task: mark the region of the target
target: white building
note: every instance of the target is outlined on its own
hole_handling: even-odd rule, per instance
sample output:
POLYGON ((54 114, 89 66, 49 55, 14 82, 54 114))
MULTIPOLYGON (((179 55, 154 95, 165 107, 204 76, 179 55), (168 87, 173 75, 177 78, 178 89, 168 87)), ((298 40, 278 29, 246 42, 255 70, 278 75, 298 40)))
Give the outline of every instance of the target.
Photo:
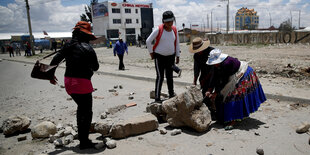
POLYGON ((93 11, 93 31, 96 36, 103 36, 110 40, 114 40, 120 37, 125 41, 129 43, 135 44, 139 35, 145 40, 152 31, 153 25, 153 13, 152 4, 144 4, 128 3, 124 0, 122 3, 118 3, 110 1, 106 1, 101 3, 97 3, 92 6, 93 11))

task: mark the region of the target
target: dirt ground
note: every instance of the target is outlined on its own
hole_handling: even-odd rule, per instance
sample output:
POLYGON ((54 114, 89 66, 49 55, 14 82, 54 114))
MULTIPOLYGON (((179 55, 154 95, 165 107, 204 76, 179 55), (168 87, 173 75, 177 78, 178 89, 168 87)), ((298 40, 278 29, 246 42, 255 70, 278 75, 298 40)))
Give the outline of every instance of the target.
MULTIPOLYGON (((90 150, 80 151, 77 146, 77 140, 65 147, 57 148, 46 139, 38 140, 32 140, 30 132, 8 137, 0 134, 0 154, 14 155, 19 154, 124 154, 221 154, 256 154, 256 148, 261 147, 266 154, 310 154, 310 147, 309 143, 310 133, 298 134, 294 131, 303 122, 310 122, 310 103, 289 102, 284 100, 278 100, 268 99, 259 109, 256 113, 251 114, 250 117, 237 124, 234 130, 225 131, 222 125, 212 121, 210 130, 204 133, 198 133, 188 128, 182 128, 182 133, 175 136, 170 135, 172 128, 166 123, 160 124, 160 128, 166 128, 168 132, 166 135, 161 135, 158 130, 140 135, 117 140, 117 147, 113 149, 90 150), (17 136, 27 135, 27 140, 18 142, 17 136)), ((0 73, 0 123, 11 115, 24 115, 32 119, 30 128, 46 119, 58 124, 76 124, 75 116, 76 104, 71 100, 67 100, 69 97, 63 88, 51 85, 46 81, 31 79, 29 75, 32 68, 31 64, 2 60, 0 64, 1 68, 0 73)), ((295 96, 310 100, 310 77, 307 70, 310 66, 310 58, 309 45, 282 45, 228 46, 214 46, 221 49, 226 53, 241 60, 250 61, 250 65, 257 71, 265 90, 271 92, 281 88, 282 96, 290 92, 290 96, 295 96)), ((98 90, 92 94, 100 98, 94 98, 93 108, 94 112, 93 121, 100 121, 100 115, 105 109, 128 103, 135 102, 137 106, 128 108, 107 117, 114 121, 127 119, 145 113, 146 104, 152 101, 148 95, 154 86, 152 82, 99 74, 95 74, 92 81, 98 90), (118 89, 118 95, 116 96, 109 92, 115 85, 122 85, 124 89, 118 89), (134 99, 129 101, 128 97, 131 92, 135 92, 134 99)), ((129 47, 129 56, 125 55, 125 66, 133 66, 152 69, 154 65, 145 48, 129 47)), ((192 54, 188 54, 187 45, 181 44, 182 53, 180 66, 185 72, 184 76, 189 76, 188 79, 192 79, 191 74, 193 66, 192 54)), ((102 65, 110 65, 117 67, 118 63, 112 53, 112 49, 98 48, 96 52, 102 65)), ((64 69, 60 68, 57 72, 59 84, 63 86, 63 77, 64 69)), ((102 138, 100 134, 90 134, 93 141, 100 142, 102 138)), ((177 92, 182 92, 185 88, 176 84, 175 88, 177 92)), ((167 88, 164 83, 163 90, 167 88)))

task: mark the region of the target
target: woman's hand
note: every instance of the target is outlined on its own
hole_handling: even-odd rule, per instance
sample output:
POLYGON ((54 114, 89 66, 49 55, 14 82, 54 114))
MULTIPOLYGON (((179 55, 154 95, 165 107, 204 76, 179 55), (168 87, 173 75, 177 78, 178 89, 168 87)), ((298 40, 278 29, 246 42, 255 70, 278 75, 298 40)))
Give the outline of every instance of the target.
POLYGON ((54 85, 56 85, 58 80, 55 75, 53 78, 54 79, 50 79, 50 83, 54 85))

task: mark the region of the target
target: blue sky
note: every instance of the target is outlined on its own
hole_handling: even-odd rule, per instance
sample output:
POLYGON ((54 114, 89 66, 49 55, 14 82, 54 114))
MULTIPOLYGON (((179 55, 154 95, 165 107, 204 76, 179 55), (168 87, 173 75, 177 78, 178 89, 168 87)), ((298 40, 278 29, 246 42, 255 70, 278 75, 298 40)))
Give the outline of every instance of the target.
MULTIPOLYGON (((219 0, 197 0, 193 1, 187 0, 126 0, 130 3, 153 3, 154 11, 154 19, 155 25, 161 24, 161 16, 164 11, 171 10, 175 13, 178 28, 181 28, 182 23, 185 23, 185 27, 189 27, 190 24, 193 24, 207 27, 208 16, 210 22, 211 9, 213 14, 213 27, 226 28, 226 7, 227 1, 219 0)), ((79 17, 84 11, 84 6, 90 3, 90 0, 29 0, 32 25, 34 32, 39 32, 45 30, 49 32, 54 31, 71 31, 73 26, 81 18, 79 17)), ((310 0, 230 0, 230 16, 229 20, 231 29, 233 26, 233 18, 237 10, 243 7, 254 8, 260 17, 260 28, 265 28, 270 26, 270 19, 272 20, 271 25, 278 27, 280 23, 292 17, 293 22, 293 26, 297 27, 298 25, 299 11, 301 11, 301 26, 304 27, 310 26, 310 0)), ((25 4, 24 0, 0 0, 0 32, 22 32, 27 33, 28 31, 25 4)), ((114 2, 121 2, 124 0, 114 0, 114 2)), ((103 2, 105 0, 99 0, 99 2, 103 2)))

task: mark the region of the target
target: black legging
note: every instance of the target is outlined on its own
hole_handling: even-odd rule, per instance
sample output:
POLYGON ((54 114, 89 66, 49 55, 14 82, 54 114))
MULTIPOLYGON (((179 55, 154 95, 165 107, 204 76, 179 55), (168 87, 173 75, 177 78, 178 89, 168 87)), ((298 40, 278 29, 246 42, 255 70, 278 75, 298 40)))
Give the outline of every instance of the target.
POLYGON ((125 68, 123 61, 124 54, 117 54, 119 59, 119 70, 124 70, 125 68))
POLYGON ((92 94, 90 93, 88 94, 71 94, 71 96, 78 106, 77 109, 77 115, 76 113, 77 118, 78 134, 78 138, 80 141, 80 143, 86 143, 90 140, 88 138, 89 134, 89 130, 91 125, 93 111, 92 113, 92 94))
POLYGON ((155 92, 155 100, 160 100, 161 89, 164 78, 164 73, 165 73, 167 81, 168 90, 169 94, 170 97, 174 96, 174 92, 173 77, 173 72, 172 65, 174 65, 175 61, 175 55, 164 56, 159 54, 155 53, 155 66, 157 77, 156 75, 155 92))

